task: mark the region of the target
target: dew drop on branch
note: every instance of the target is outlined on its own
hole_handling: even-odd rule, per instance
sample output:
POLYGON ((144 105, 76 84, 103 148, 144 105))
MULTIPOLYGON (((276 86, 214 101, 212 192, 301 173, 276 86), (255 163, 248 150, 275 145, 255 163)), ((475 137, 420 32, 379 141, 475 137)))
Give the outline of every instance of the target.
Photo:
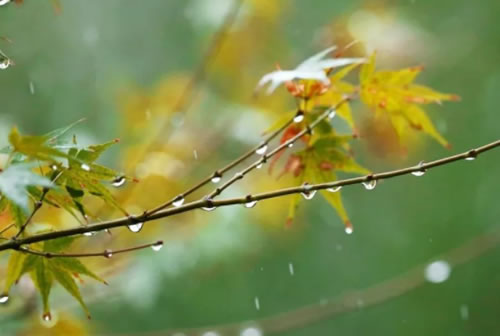
POLYGON ((216 209, 216 207, 213 203, 212 200, 208 199, 205 201, 207 201, 207 205, 204 207, 202 207, 202 210, 207 211, 212 211, 216 209))
POLYGON ((316 192, 316 190, 308 190, 312 187, 308 184, 306 182, 303 186, 305 190, 302 193, 301 191, 301 195, 307 200, 308 200, 312 199, 315 196, 316 192))
POLYGON ((90 166, 87 164, 83 163, 82 165, 81 163, 81 169, 85 170, 86 171, 90 171, 90 166))
POLYGON ((8 68, 11 64, 11 62, 9 58, 2 58, 4 59, 0 59, 0 70, 3 70, 8 68))
POLYGON ((261 169, 263 166, 263 162, 259 162, 261 163, 257 164, 256 168, 259 169, 261 169))
POLYGON ((160 251, 163 246, 163 241, 159 241, 157 242, 152 245, 151 246, 152 250, 156 252, 160 251))
POLYGON ((337 110, 333 109, 329 112, 328 117, 329 119, 333 119, 336 115, 336 111, 337 110))
POLYGON ((88 231, 90 232, 85 232, 84 231, 83 236, 90 237, 94 235, 95 233, 96 232, 88 231))
POLYGON ((182 206, 185 200, 183 196, 181 195, 178 196, 174 199, 172 203, 174 207, 178 207, 182 206))
POLYGON ((434 283, 441 283, 445 281, 449 278, 451 271, 451 267, 446 261, 442 260, 438 260, 429 264, 425 269, 425 277, 427 281, 434 283))
POLYGON ((10 297, 6 294, 2 294, 1 296, 0 294, 0 304, 4 304, 8 302, 9 298, 10 297))
POLYGON ((253 327, 250 327, 243 330, 242 331, 240 335, 241 336, 261 336, 263 335, 261 330, 253 327))
POLYGON ((265 144, 261 146, 254 152, 258 155, 262 155, 266 153, 268 146, 265 144))
POLYGON ((126 177, 124 176, 118 176, 111 182, 112 186, 117 188, 123 186, 126 182, 126 177))
POLYGON ((112 250, 106 249, 104 252, 104 257, 110 259, 108 258, 112 258, 113 254, 112 250))
POLYGON ((377 181, 373 179, 368 181, 362 182, 362 183, 366 190, 371 190, 375 189, 376 185, 377 185, 377 181))
POLYGON ((304 119, 304 112, 302 111, 298 111, 296 115, 294 116, 293 120, 295 123, 299 123, 303 121, 304 119))
POLYGON ((333 193, 340 191, 342 188, 342 186, 334 186, 336 187, 327 188, 326 190, 333 193))
POLYGON ((215 184, 220 182, 221 180, 221 175, 217 173, 215 173, 211 179, 211 182, 215 184))
POLYGON ((292 148, 294 144, 293 142, 290 142, 288 145, 289 148, 292 148))
POLYGON ((418 167, 419 169, 412 172, 410 173, 413 175, 419 177, 424 175, 426 171, 426 170, 421 168, 423 164, 423 161, 421 161, 418 165, 418 167))
POLYGON ((48 322, 52 320, 52 317, 50 312, 46 312, 48 313, 44 313, 42 316, 42 320, 46 322, 48 322))
POLYGON ((252 200, 248 201, 244 204, 245 208, 251 208, 256 207, 254 206, 258 203, 257 202, 256 200, 252 200))
POLYGON ((476 159, 476 157, 474 156, 468 156, 464 159, 467 161, 472 161, 476 159))
POLYGON ((144 223, 140 222, 142 223, 136 223, 129 225, 128 224, 128 228, 131 232, 136 233, 140 232, 142 228, 144 223))

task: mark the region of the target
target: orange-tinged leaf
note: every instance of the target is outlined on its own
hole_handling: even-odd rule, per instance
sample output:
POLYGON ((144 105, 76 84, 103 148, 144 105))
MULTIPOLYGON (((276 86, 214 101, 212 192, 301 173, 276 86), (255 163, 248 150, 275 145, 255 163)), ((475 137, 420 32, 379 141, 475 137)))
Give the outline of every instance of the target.
POLYGON ((445 147, 449 147, 450 145, 445 138, 440 135, 440 134, 435 128, 432 122, 428 117, 424 110, 419 107, 415 105, 411 105, 411 106, 403 111, 404 115, 412 127, 418 130, 420 130, 428 134, 435 139, 441 144, 445 147))

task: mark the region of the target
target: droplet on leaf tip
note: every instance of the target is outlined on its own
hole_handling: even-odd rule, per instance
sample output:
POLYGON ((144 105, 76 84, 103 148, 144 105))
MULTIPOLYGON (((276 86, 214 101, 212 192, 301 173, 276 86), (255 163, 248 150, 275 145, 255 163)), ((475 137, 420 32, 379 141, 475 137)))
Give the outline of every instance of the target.
POLYGON ((262 155, 266 153, 268 146, 265 144, 262 145, 254 152, 258 155, 262 155))
POLYGON ((173 201, 172 203, 174 207, 178 207, 182 206, 185 200, 183 196, 182 195, 178 195, 173 201))
POLYGON ((47 312, 42 315, 42 320, 46 322, 51 321, 52 319, 51 313, 49 312, 47 312))

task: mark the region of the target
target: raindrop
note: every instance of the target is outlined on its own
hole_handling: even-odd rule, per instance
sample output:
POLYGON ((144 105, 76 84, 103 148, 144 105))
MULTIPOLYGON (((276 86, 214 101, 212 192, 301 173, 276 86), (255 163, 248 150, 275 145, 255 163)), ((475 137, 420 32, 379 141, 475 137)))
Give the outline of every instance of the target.
POLYGON ((94 235, 96 233, 94 232, 86 232, 82 234, 85 235, 83 236, 89 237, 94 235))
POLYGON ((353 233, 353 227, 351 226, 346 226, 345 229, 345 233, 349 235, 353 233))
POLYGON ((290 142, 288 145, 289 148, 292 148, 294 144, 293 142, 290 142))
POLYGON ((327 188, 326 190, 333 193, 340 191, 342 188, 342 186, 334 186, 336 187, 327 188))
POLYGON ((174 207, 178 207, 182 206, 185 200, 183 196, 182 195, 178 195, 173 201, 172 203, 174 207))
POLYGON ((292 277, 294 274, 294 267, 293 263, 289 263, 289 272, 292 277))
POLYGON ((12 0, 0 0, 0 6, 2 6, 7 4, 12 0))
POLYGON ((217 172, 216 171, 211 179, 211 182, 215 184, 220 182, 221 181, 221 177, 220 173, 217 172))
POLYGON ((142 221, 141 223, 136 223, 129 225, 128 224, 128 228, 131 232, 136 233, 140 232, 143 226, 143 225, 142 221))
POLYGON ((31 80, 29 83, 29 89, 31 94, 34 95, 35 93, 35 87, 33 82, 31 80))
POLYGON ((268 146, 265 144, 262 145, 254 152, 258 155, 262 155, 266 153, 268 146))
POLYGON ((295 116, 294 116, 293 120, 295 123, 299 123, 303 121, 304 119, 304 112, 300 110, 299 110, 295 116))
POLYGON ((43 314, 42 317, 43 321, 47 322, 50 321, 51 321, 52 317, 50 313, 51 312, 47 312, 43 314))
POLYGON ((469 318, 469 309, 468 305, 464 304, 463 303, 460 307, 460 315, 463 321, 464 320, 468 320, 469 318))
POLYGON ((377 181, 373 179, 363 182, 363 184, 366 190, 371 190, 375 189, 376 185, 377 185, 377 181))
POLYGON ((261 330, 253 327, 248 327, 250 328, 247 328, 242 331, 240 336, 261 336, 263 335, 261 330))
POLYGON ((308 190, 312 187, 308 184, 306 183, 305 182, 303 186, 305 190, 302 192, 301 193, 303 197, 307 200, 308 200, 312 199, 315 195, 316 194, 316 190, 308 190))
POLYGON ((260 310, 260 301, 258 297, 255 297, 254 301, 256 310, 260 310))
POLYGON ((207 205, 208 206, 202 207, 203 210, 208 211, 212 211, 216 209, 216 208, 213 204, 212 200, 208 199, 206 199, 207 205))
POLYGON ((263 165, 263 162, 259 163, 256 167, 257 169, 261 169, 263 165))
POLYGON ((410 173, 413 175, 419 177, 424 175, 426 171, 426 170, 421 168, 423 164, 423 161, 421 161, 418 165, 419 170, 417 170, 410 173))
POLYGON ((472 161, 476 159, 477 155, 476 151, 474 150, 470 150, 467 157, 465 157, 465 160, 470 161, 472 161))
POLYGON ((53 170, 57 170, 58 168, 58 166, 54 164, 54 165, 51 166, 52 171, 53 170))
POLYGON ((445 281, 449 278, 451 271, 451 267, 447 262, 442 260, 437 261, 433 262, 428 265, 425 270, 425 277, 429 282, 436 283, 441 283, 445 281))
POLYGON ((82 165, 81 163, 81 168, 86 171, 90 171, 90 166, 84 163, 82 165))
POLYGON ((9 58, 4 58, 0 60, 0 68, 1 70, 6 69, 11 65, 11 62, 9 58))
POLYGON ((160 251, 163 246, 163 241, 158 241, 151 246, 152 250, 156 252, 160 251))
POLYGON ((9 296, 7 294, 3 294, 1 295, 0 296, 0 304, 4 304, 9 300, 9 296))
POLYGON ((258 203, 257 202, 256 200, 252 200, 250 199, 243 205, 247 208, 251 208, 256 207, 254 206, 258 203))
POLYGON ((126 181, 126 177, 124 176, 118 176, 111 182, 112 186, 117 187, 117 188, 122 186, 124 185, 126 181))
POLYGON ((203 332, 202 336, 219 336, 219 334, 213 331, 208 331, 204 333, 203 332))
POLYGON ((469 156, 465 158, 465 160, 470 161, 472 161, 476 159, 477 158, 473 156, 469 156))
POLYGON ((104 257, 109 259, 110 258, 114 255, 113 254, 112 250, 106 249, 104 252, 104 257))
POLYGON ((336 115, 336 111, 337 110, 333 109, 329 112, 328 117, 329 119, 333 119, 336 115))

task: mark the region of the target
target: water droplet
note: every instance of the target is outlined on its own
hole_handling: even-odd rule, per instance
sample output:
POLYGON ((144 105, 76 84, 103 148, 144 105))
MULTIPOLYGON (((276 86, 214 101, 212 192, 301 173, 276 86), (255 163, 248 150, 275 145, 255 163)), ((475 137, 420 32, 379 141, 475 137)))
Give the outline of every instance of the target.
POLYGON ((292 148, 294 144, 293 142, 290 142, 288 145, 289 148, 292 148))
POLYGON ((294 267, 293 263, 289 263, 289 272, 292 277, 294 274, 294 267))
POLYGON ((11 1, 12 0, 0 0, 0 6, 1 6, 5 5, 11 1))
POLYGON ((262 145, 254 152, 258 155, 262 155, 266 153, 268 147, 265 143, 264 145, 262 145))
POLYGON ((1 295, 0 296, 0 304, 4 304, 9 300, 9 296, 7 294, 3 294, 1 295))
POLYGON ((182 195, 178 195, 173 201, 172 203, 174 207, 178 207, 182 206, 185 200, 183 196, 182 195))
POLYGON ((263 165, 262 161, 261 163, 259 163, 256 167, 257 169, 261 169, 263 165))
POLYGON ((220 182, 221 180, 221 176, 220 174, 216 172, 211 179, 211 182, 215 184, 220 182))
POLYGON ((106 258, 110 258, 114 255, 113 254, 112 250, 106 249, 104 252, 104 257, 106 258))
POLYGON ((3 70, 8 68, 11 64, 11 62, 9 58, 2 58, 4 59, 0 59, 0 70, 3 70))
POLYGON ((163 241, 159 241, 155 243, 150 247, 154 250, 153 251, 157 252, 160 251, 163 246, 163 241))
POLYGON ((470 150, 467 157, 465 157, 465 160, 470 161, 471 161, 475 160, 477 156, 477 152, 474 150, 470 150))
POLYGON ((216 209, 216 208, 213 204, 212 200, 208 199, 206 199, 207 203, 207 206, 201 208, 204 210, 207 211, 212 211, 216 209))
POLYGON ((331 109, 328 115, 329 120, 330 119, 333 119, 336 115, 336 111, 335 109, 331 109))
POLYGON ((118 176, 111 182, 112 186, 117 187, 117 188, 123 186, 126 182, 126 177, 124 176, 118 176))
POLYGON ((53 170, 57 170, 58 168, 58 166, 54 164, 54 165, 51 166, 52 171, 53 170))
POLYGON ((464 304, 463 303, 460 307, 460 315, 463 321, 464 320, 468 320, 469 318, 469 310, 468 305, 464 304))
POLYGON ((90 166, 87 164, 83 163, 82 165, 81 163, 81 168, 86 171, 90 171, 90 166))
POLYGON ((419 177, 424 175, 426 171, 426 170, 421 168, 424 163, 422 162, 424 161, 420 161, 417 167, 418 168, 420 169, 412 172, 410 173, 413 175, 419 177))
POLYGON ((31 80, 29 83, 29 89, 31 94, 34 95, 35 93, 35 87, 33 82, 31 80))
POLYGON ((89 237, 94 235, 96 233, 94 232, 86 232, 82 234, 85 235, 83 236, 89 237))
POLYGON ((208 331, 204 333, 203 332, 202 336, 220 336, 219 334, 213 331, 208 331))
POLYGON ((247 208, 251 208, 255 207, 255 206, 257 203, 257 201, 255 200, 249 200, 243 205, 247 208))
POLYGON ((305 190, 302 192, 301 193, 303 197, 307 200, 308 200, 312 199, 315 195, 316 194, 316 190, 308 190, 312 187, 307 183, 303 183, 305 184, 303 186, 305 190))
POLYGON ((295 123, 299 123, 303 121, 304 119, 304 112, 299 110, 295 116, 294 116, 293 120, 295 123))
POLYGON ((52 319, 51 313, 49 312, 47 312, 42 315, 42 320, 46 322, 51 321, 52 319))
POLYGON ((128 228, 131 232, 136 233, 140 232, 143 226, 143 225, 142 221, 141 223, 136 223, 129 225, 128 224, 128 228))
POLYGON ((250 327, 243 330, 242 331, 240 335, 241 336, 261 336, 263 335, 261 330, 253 327, 250 327))
POLYGON ((195 160, 199 159, 198 158, 198 154, 196 150, 193 150, 193 155, 195 160))
POLYGON ((256 310, 260 310, 260 301, 258 297, 255 297, 254 301, 256 309, 256 310))
POLYGON ((353 227, 351 226, 346 226, 345 229, 345 233, 349 235, 353 233, 353 227))
POLYGON ((437 261, 433 262, 428 265, 425 270, 425 277, 429 282, 436 283, 441 283, 445 281, 449 278, 451 271, 451 267, 447 262, 442 260, 437 261))
POLYGON ((334 186, 336 187, 327 188, 326 190, 333 193, 340 191, 342 188, 342 186, 334 186))
POLYGON ((474 156, 468 156, 464 159, 468 161, 472 161, 476 159, 476 157, 474 156))
POLYGON ((373 179, 369 180, 362 183, 363 184, 366 190, 371 190, 375 189, 375 188, 377 184, 377 180, 373 179))

